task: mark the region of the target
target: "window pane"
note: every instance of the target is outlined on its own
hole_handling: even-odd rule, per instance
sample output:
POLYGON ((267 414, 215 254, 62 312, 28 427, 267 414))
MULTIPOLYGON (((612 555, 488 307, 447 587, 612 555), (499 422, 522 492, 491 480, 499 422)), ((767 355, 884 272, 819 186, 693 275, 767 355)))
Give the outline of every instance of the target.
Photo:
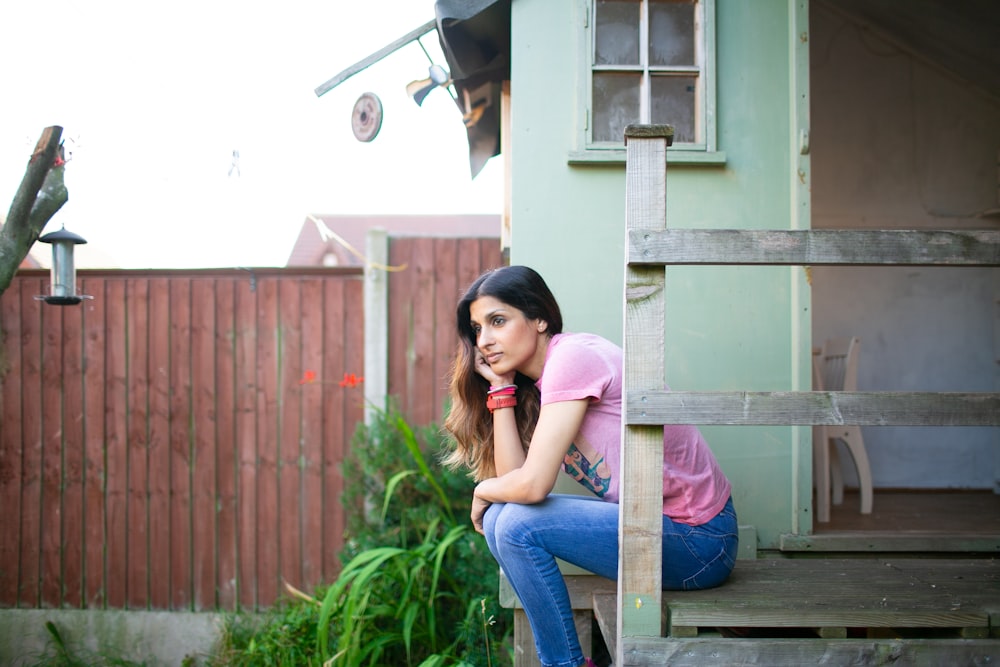
POLYGON ((598 0, 596 4, 595 35, 595 52, 594 63, 598 65, 639 65, 639 14, 640 4, 637 0, 627 1, 598 0))
POLYGON ((641 77, 638 73, 595 73, 593 79, 593 141, 623 143, 625 125, 639 122, 639 112, 640 104, 639 89, 641 77))
POLYGON ((649 58, 649 66, 695 66, 695 4, 693 0, 652 0, 649 6, 650 17, 649 58))
POLYGON ((695 111, 697 82, 694 76, 656 76, 651 78, 651 91, 652 95, 650 115, 652 124, 668 124, 674 126, 674 143, 693 143, 697 141, 695 134, 695 111))

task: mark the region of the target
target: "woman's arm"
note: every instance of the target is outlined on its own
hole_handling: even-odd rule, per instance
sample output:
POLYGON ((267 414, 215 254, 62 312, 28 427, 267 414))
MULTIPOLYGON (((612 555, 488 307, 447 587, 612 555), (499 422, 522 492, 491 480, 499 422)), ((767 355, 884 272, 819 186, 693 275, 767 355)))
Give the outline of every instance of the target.
MULTIPOLYGON (((515 418, 515 411, 509 407, 493 411, 493 455, 496 474, 500 476, 524 465, 526 457, 515 418)), ((513 385, 517 373, 512 372, 504 376, 497 375, 488 364, 480 351, 476 349, 475 366, 475 371, 489 382, 491 386, 513 385)))
MULTIPOLYGON (((471 519, 476 531, 483 534, 482 518, 487 508, 494 502, 513 502, 531 504, 542 501, 552 490, 562 463, 573 439, 579 431, 589 403, 586 399, 547 404, 542 407, 528 452, 522 465, 497 477, 484 480, 476 486, 472 503, 471 519)), ((511 413, 507 418, 514 423, 513 410, 508 408, 497 411, 511 413)))
MULTIPOLYGON (((551 492, 564 459, 574 438, 579 431, 589 403, 586 399, 551 403, 542 407, 530 446, 522 465, 507 471, 495 478, 487 479, 477 485, 475 495, 488 502, 516 502, 528 504, 540 502, 551 492)), ((512 409, 503 409, 497 412, 511 413, 507 415, 494 415, 496 430, 498 417, 509 421, 516 434, 512 409)))
POLYGON ((513 408, 503 408, 493 411, 493 423, 494 463, 497 476, 501 476, 522 467, 527 459, 521 440, 513 408))

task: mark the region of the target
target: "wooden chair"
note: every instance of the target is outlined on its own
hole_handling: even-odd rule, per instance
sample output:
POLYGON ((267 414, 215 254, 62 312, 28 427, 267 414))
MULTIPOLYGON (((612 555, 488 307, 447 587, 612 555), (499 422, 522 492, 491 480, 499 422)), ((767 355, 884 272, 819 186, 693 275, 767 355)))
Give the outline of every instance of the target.
MULTIPOLYGON (((814 468, 817 499, 816 514, 818 522, 828 522, 830 518, 831 495, 833 504, 843 503, 843 474, 836 445, 837 441, 843 442, 852 456, 858 475, 862 514, 871 514, 873 504, 873 492, 870 466, 860 427, 853 425, 814 425, 814 468)), ((814 354, 813 375, 816 391, 857 391, 857 375, 860 345, 859 337, 827 339, 818 354, 814 354)))

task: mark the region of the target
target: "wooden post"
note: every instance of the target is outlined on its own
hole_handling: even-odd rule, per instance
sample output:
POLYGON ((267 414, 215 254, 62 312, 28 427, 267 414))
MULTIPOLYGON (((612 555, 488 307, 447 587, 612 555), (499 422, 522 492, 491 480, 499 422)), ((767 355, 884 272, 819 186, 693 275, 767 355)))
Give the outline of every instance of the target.
POLYGON ((366 234, 366 256, 368 260, 364 275, 364 366, 365 424, 370 424, 374 409, 384 409, 388 388, 388 276, 383 267, 388 266, 388 241, 387 232, 383 229, 373 229, 366 234))
POLYGON ((501 252, 505 264, 509 264, 512 234, 512 147, 511 130, 512 126, 511 117, 511 85, 509 80, 505 80, 502 84, 501 97, 501 149, 504 165, 504 198, 501 222, 501 252))
MULTIPOLYGON (((661 632, 662 488, 663 426, 628 426, 624 407, 628 394, 662 389, 664 385, 665 274, 662 266, 635 266, 625 263, 624 362, 622 433, 622 476, 620 499, 618 598, 616 664, 626 664, 625 649, 632 637, 659 637, 661 632)), ((626 234, 635 230, 661 230, 666 228, 666 149, 672 142, 674 128, 664 125, 629 125, 625 130, 626 152, 626 234)))

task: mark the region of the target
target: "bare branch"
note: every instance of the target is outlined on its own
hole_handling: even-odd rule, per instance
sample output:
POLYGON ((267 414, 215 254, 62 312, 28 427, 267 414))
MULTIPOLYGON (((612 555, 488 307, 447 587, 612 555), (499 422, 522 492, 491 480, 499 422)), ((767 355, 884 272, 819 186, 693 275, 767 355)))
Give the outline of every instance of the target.
POLYGON ((11 204, 5 225, 0 229, 0 296, 6 290, 18 268, 48 221, 68 201, 68 193, 64 184, 64 163, 61 144, 62 126, 49 126, 43 131, 30 158, 20 186, 11 204))

